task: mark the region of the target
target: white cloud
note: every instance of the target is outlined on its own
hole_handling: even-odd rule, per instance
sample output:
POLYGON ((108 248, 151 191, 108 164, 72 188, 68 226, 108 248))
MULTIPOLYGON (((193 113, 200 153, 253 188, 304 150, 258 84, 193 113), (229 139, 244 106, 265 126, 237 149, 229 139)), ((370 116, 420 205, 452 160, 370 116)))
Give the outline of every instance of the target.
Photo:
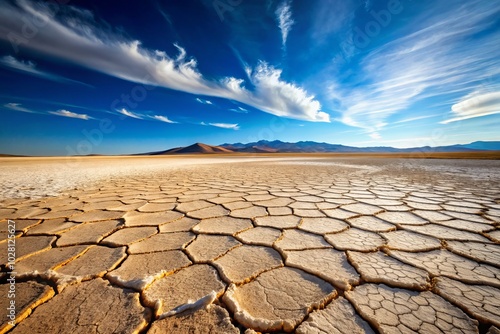
POLYGON ((419 120, 431 118, 434 118, 440 116, 439 114, 433 114, 431 115, 425 115, 413 117, 407 118, 390 123, 393 124, 398 124, 412 122, 419 120))
POLYGON ((169 123, 177 123, 177 122, 170 120, 168 117, 159 115, 155 115, 151 117, 154 119, 162 122, 169 123))
POLYGON ((275 12, 278 23, 278 27, 281 29, 282 43, 283 47, 285 47, 288 35, 294 22, 292 18, 292 14, 291 10, 290 1, 284 0, 278 7, 275 12))
POLYGON ((228 129, 238 130, 240 129, 238 124, 219 123, 208 123, 208 125, 221 128, 228 129))
POLYGON ((238 106, 237 108, 231 108, 230 110, 234 112, 241 113, 246 113, 250 112, 246 109, 238 106))
POLYGON ((135 112, 130 111, 124 108, 117 110, 118 113, 123 115, 129 117, 142 120, 154 120, 162 122, 174 124, 175 123, 179 123, 169 119, 168 117, 160 115, 153 115, 151 116, 146 114, 135 112))
POLYGON ((42 114, 46 115, 48 114, 66 117, 82 119, 85 120, 94 119, 94 118, 86 114, 81 114, 72 112, 65 109, 60 109, 56 111, 44 111, 32 110, 24 107, 19 103, 8 103, 3 106, 4 107, 13 110, 22 112, 31 113, 42 114))
POLYGON ((143 119, 143 115, 129 111, 124 108, 123 108, 119 110, 116 110, 121 114, 128 117, 139 119, 143 119))
POLYGON ((10 56, 5 56, 1 58, 0 59, 0 63, 5 66, 22 71, 34 73, 39 74, 37 73, 41 73, 35 69, 36 65, 34 62, 30 61, 26 61, 18 60, 14 57, 9 55, 10 56))
POLYGON ((66 117, 79 119, 86 120, 92 119, 92 117, 91 117, 86 114, 80 114, 72 112, 67 110, 61 109, 62 110, 54 111, 50 111, 49 114, 66 117))
POLYGON ((315 44, 320 46, 324 43, 338 42, 342 48, 347 48, 349 43, 342 43, 342 39, 348 38, 352 30, 352 21, 359 5, 359 1, 332 0, 312 1, 308 5, 314 19, 311 23, 311 29, 310 33, 312 39, 315 44))
POLYGON ((454 104, 451 109, 454 117, 440 122, 442 124, 447 124, 453 122, 479 117, 496 114, 500 114, 500 92, 495 92, 491 93, 485 94, 469 97, 458 103, 454 104))
POLYGON ((383 137, 377 132, 372 132, 368 134, 370 135, 369 136, 373 139, 380 139, 383 137))
POLYGON ((433 11, 427 11, 403 28, 414 27, 412 31, 400 31, 402 37, 379 47, 362 57, 359 62, 359 68, 351 81, 346 83, 332 82, 335 92, 330 92, 331 103, 340 103, 341 121, 346 124, 376 132, 389 124, 387 120, 391 115, 405 111, 418 102, 431 97, 439 97, 447 100, 449 105, 454 103, 453 93, 464 95, 480 86, 498 86, 498 83, 493 83, 490 79, 500 75, 498 64, 500 57, 500 31, 491 29, 495 19, 500 13, 498 3, 472 0, 456 6, 450 6, 444 3, 437 3, 433 11))
MULTIPOLYGON (((321 104, 317 101, 313 95, 309 95, 304 89, 293 84, 281 80, 281 75, 282 71, 271 66, 264 62, 260 62, 254 70, 248 69, 251 83, 255 86, 255 94, 249 95, 242 101, 259 109, 275 115, 316 122, 330 122, 329 114, 321 111, 321 104)), ((241 88, 240 84, 234 83, 235 91, 241 88)))
POLYGON ((35 112, 31 110, 24 107, 22 107, 20 103, 8 103, 3 106, 6 107, 6 108, 14 110, 24 112, 33 113, 35 112))
POLYGON ((35 15, 38 21, 47 22, 28 43, 22 45, 43 54, 132 82, 158 86, 198 95, 219 97, 234 100, 271 114, 308 121, 329 122, 329 116, 320 110, 320 103, 302 88, 280 79, 281 70, 259 64, 253 71, 252 84, 256 86, 253 91, 246 88, 244 80, 232 77, 225 77, 218 80, 208 80, 198 71, 196 59, 188 58, 185 50, 176 44, 179 54, 174 58, 161 51, 148 49, 142 46, 140 41, 131 41, 115 33, 101 29, 92 15, 79 13, 74 7, 60 6, 56 17, 47 4, 18 1, 17 6, 7 2, 0 2, 0 39, 10 41, 8 36, 10 32, 22 35, 23 19, 27 15, 35 15))
POLYGON ((214 104, 209 100, 205 100, 200 98, 196 98, 196 101, 202 104, 206 104, 210 105, 214 104))
POLYGON ((77 83, 82 85, 91 86, 82 82, 62 77, 57 75, 42 71, 36 68, 36 64, 32 61, 27 61, 19 60, 12 56, 8 55, 0 58, 0 64, 11 69, 39 77, 54 81, 61 82, 77 83))

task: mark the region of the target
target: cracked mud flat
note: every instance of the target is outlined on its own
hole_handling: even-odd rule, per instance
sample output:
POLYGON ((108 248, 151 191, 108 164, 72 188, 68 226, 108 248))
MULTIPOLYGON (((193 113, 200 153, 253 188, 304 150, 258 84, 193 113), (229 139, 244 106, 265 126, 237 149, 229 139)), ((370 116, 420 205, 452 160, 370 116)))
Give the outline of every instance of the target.
POLYGON ((336 333, 500 333, 500 161, 375 159, 361 158, 238 158, 142 157, 129 159, 125 165, 117 158, 83 158, 78 170, 53 172, 63 163, 54 159, 10 160, 1 167, 0 248, 0 309, 5 311, 8 305, 7 218, 16 221, 16 326, 12 327, 3 315, 0 321, 0 333, 255 333, 264 332, 336 333), (32 178, 37 167, 41 172, 32 178))

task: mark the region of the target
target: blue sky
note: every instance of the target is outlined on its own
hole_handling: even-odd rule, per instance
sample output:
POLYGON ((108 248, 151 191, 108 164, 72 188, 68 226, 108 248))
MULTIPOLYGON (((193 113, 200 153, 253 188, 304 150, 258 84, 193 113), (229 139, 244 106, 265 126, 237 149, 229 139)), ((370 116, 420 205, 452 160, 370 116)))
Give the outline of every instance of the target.
POLYGON ((113 154, 153 151, 200 142, 211 144, 273 140, 293 141, 310 140, 356 146, 392 146, 397 147, 434 146, 485 140, 500 140, 500 4, 497 0, 334 0, 312 1, 187 0, 126 2, 120 1, 13 1, 0 2, 0 153, 38 155, 113 154))

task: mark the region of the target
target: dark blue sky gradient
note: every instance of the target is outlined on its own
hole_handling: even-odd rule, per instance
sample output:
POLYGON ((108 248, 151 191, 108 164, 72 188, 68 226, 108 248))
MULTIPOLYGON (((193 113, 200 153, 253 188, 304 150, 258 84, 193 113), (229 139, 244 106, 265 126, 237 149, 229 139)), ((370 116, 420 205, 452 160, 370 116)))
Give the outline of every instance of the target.
POLYGON ((388 146, 403 147, 465 143, 477 140, 499 140, 500 110, 500 3, 496 1, 331 0, 314 2, 303 0, 275 1, 237 1, 220 0, 226 10, 221 17, 214 5, 218 1, 70 1, 56 8, 46 8, 41 2, 8 0, 0 5, 0 153, 35 155, 96 154, 115 154, 153 151, 200 142, 211 144, 277 139, 287 141, 309 140, 358 146, 388 146), (53 17, 53 22, 82 36, 77 53, 70 46, 63 57, 57 52, 65 48, 64 35, 49 35, 49 26, 43 26, 17 48, 9 41, 11 34, 24 35, 16 23, 6 20, 7 15, 33 21, 35 15, 27 13, 30 8, 53 17), (153 54, 156 50, 176 64, 174 71, 180 71, 185 64, 195 72, 172 90, 168 73, 154 85, 144 84, 142 79, 163 71, 163 66, 143 54, 153 54), (85 63, 92 43, 110 45, 109 51, 85 63), (240 81, 236 92, 227 83, 230 77, 240 81), (140 41, 139 56, 132 53, 132 41, 140 41), (106 64, 109 55, 120 55, 125 55, 106 64), (190 88, 199 82, 206 84, 203 88, 190 88), (115 72, 112 64, 125 65, 115 72), (286 22, 280 25, 280 14, 286 22), (210 94, 197 93, 208 89, 210 94), (177 58, 184 51, 186 57, 177 58))

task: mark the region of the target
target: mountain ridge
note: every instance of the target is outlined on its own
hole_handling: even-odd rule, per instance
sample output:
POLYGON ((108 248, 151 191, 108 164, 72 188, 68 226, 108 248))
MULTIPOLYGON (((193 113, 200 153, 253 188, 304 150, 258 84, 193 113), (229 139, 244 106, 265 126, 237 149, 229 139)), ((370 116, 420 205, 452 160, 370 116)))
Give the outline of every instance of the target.
POLYGON ((388 146, 366 147, 357 147, 338 144, 332 144, 324 142, 305 141, 301 141, 293 143, 276 140, 272 141, 263 140, 246 144, 238 143, 233 144, 225 143, 218 146, 237 152, 243 151, 248 152, 254 147, 258 147, 260 150, 265 149, 283 153, 339 153, 344 152, 375 153, 379 152, 383 153, 400 152, 399 153, 420 151, 429 152, 456 152, 479 151, 500 150, 500 141, 478 141, 467 144, 460 144, 434 147, 428 146, 405 148, 396 148, 388 146))
POLYGON ((163 151, 159 151, 155 152, 145 153, 145 155, 157 155, 180 154, 205 154, 228 153, 234 153, 230 150, 219 146, 214 146, 198 142, 197 143, 184 147, 178 147, 170 149, 163 151))
POLYGON ((167 150, 137 154, 135 155, 159 155, 182 154, 207 154, 230 153, 389 153, 434 152, 463 152, 486 151, 500 151, 500 141, 478 141, 467 144, 461 144, 431 147, 427 146, 408 148, 396 148, 388 146, 366 147, 357 147, 338 144, 332 144, 324 142, 304 141, 294 142, 285 142, 278 140, 271 141, 261 140, 262 141, 252 142, 246 144, 240 143, 226 143, 219 145, 210 145, 199 142, 188 146, 172 148, 167 150))

